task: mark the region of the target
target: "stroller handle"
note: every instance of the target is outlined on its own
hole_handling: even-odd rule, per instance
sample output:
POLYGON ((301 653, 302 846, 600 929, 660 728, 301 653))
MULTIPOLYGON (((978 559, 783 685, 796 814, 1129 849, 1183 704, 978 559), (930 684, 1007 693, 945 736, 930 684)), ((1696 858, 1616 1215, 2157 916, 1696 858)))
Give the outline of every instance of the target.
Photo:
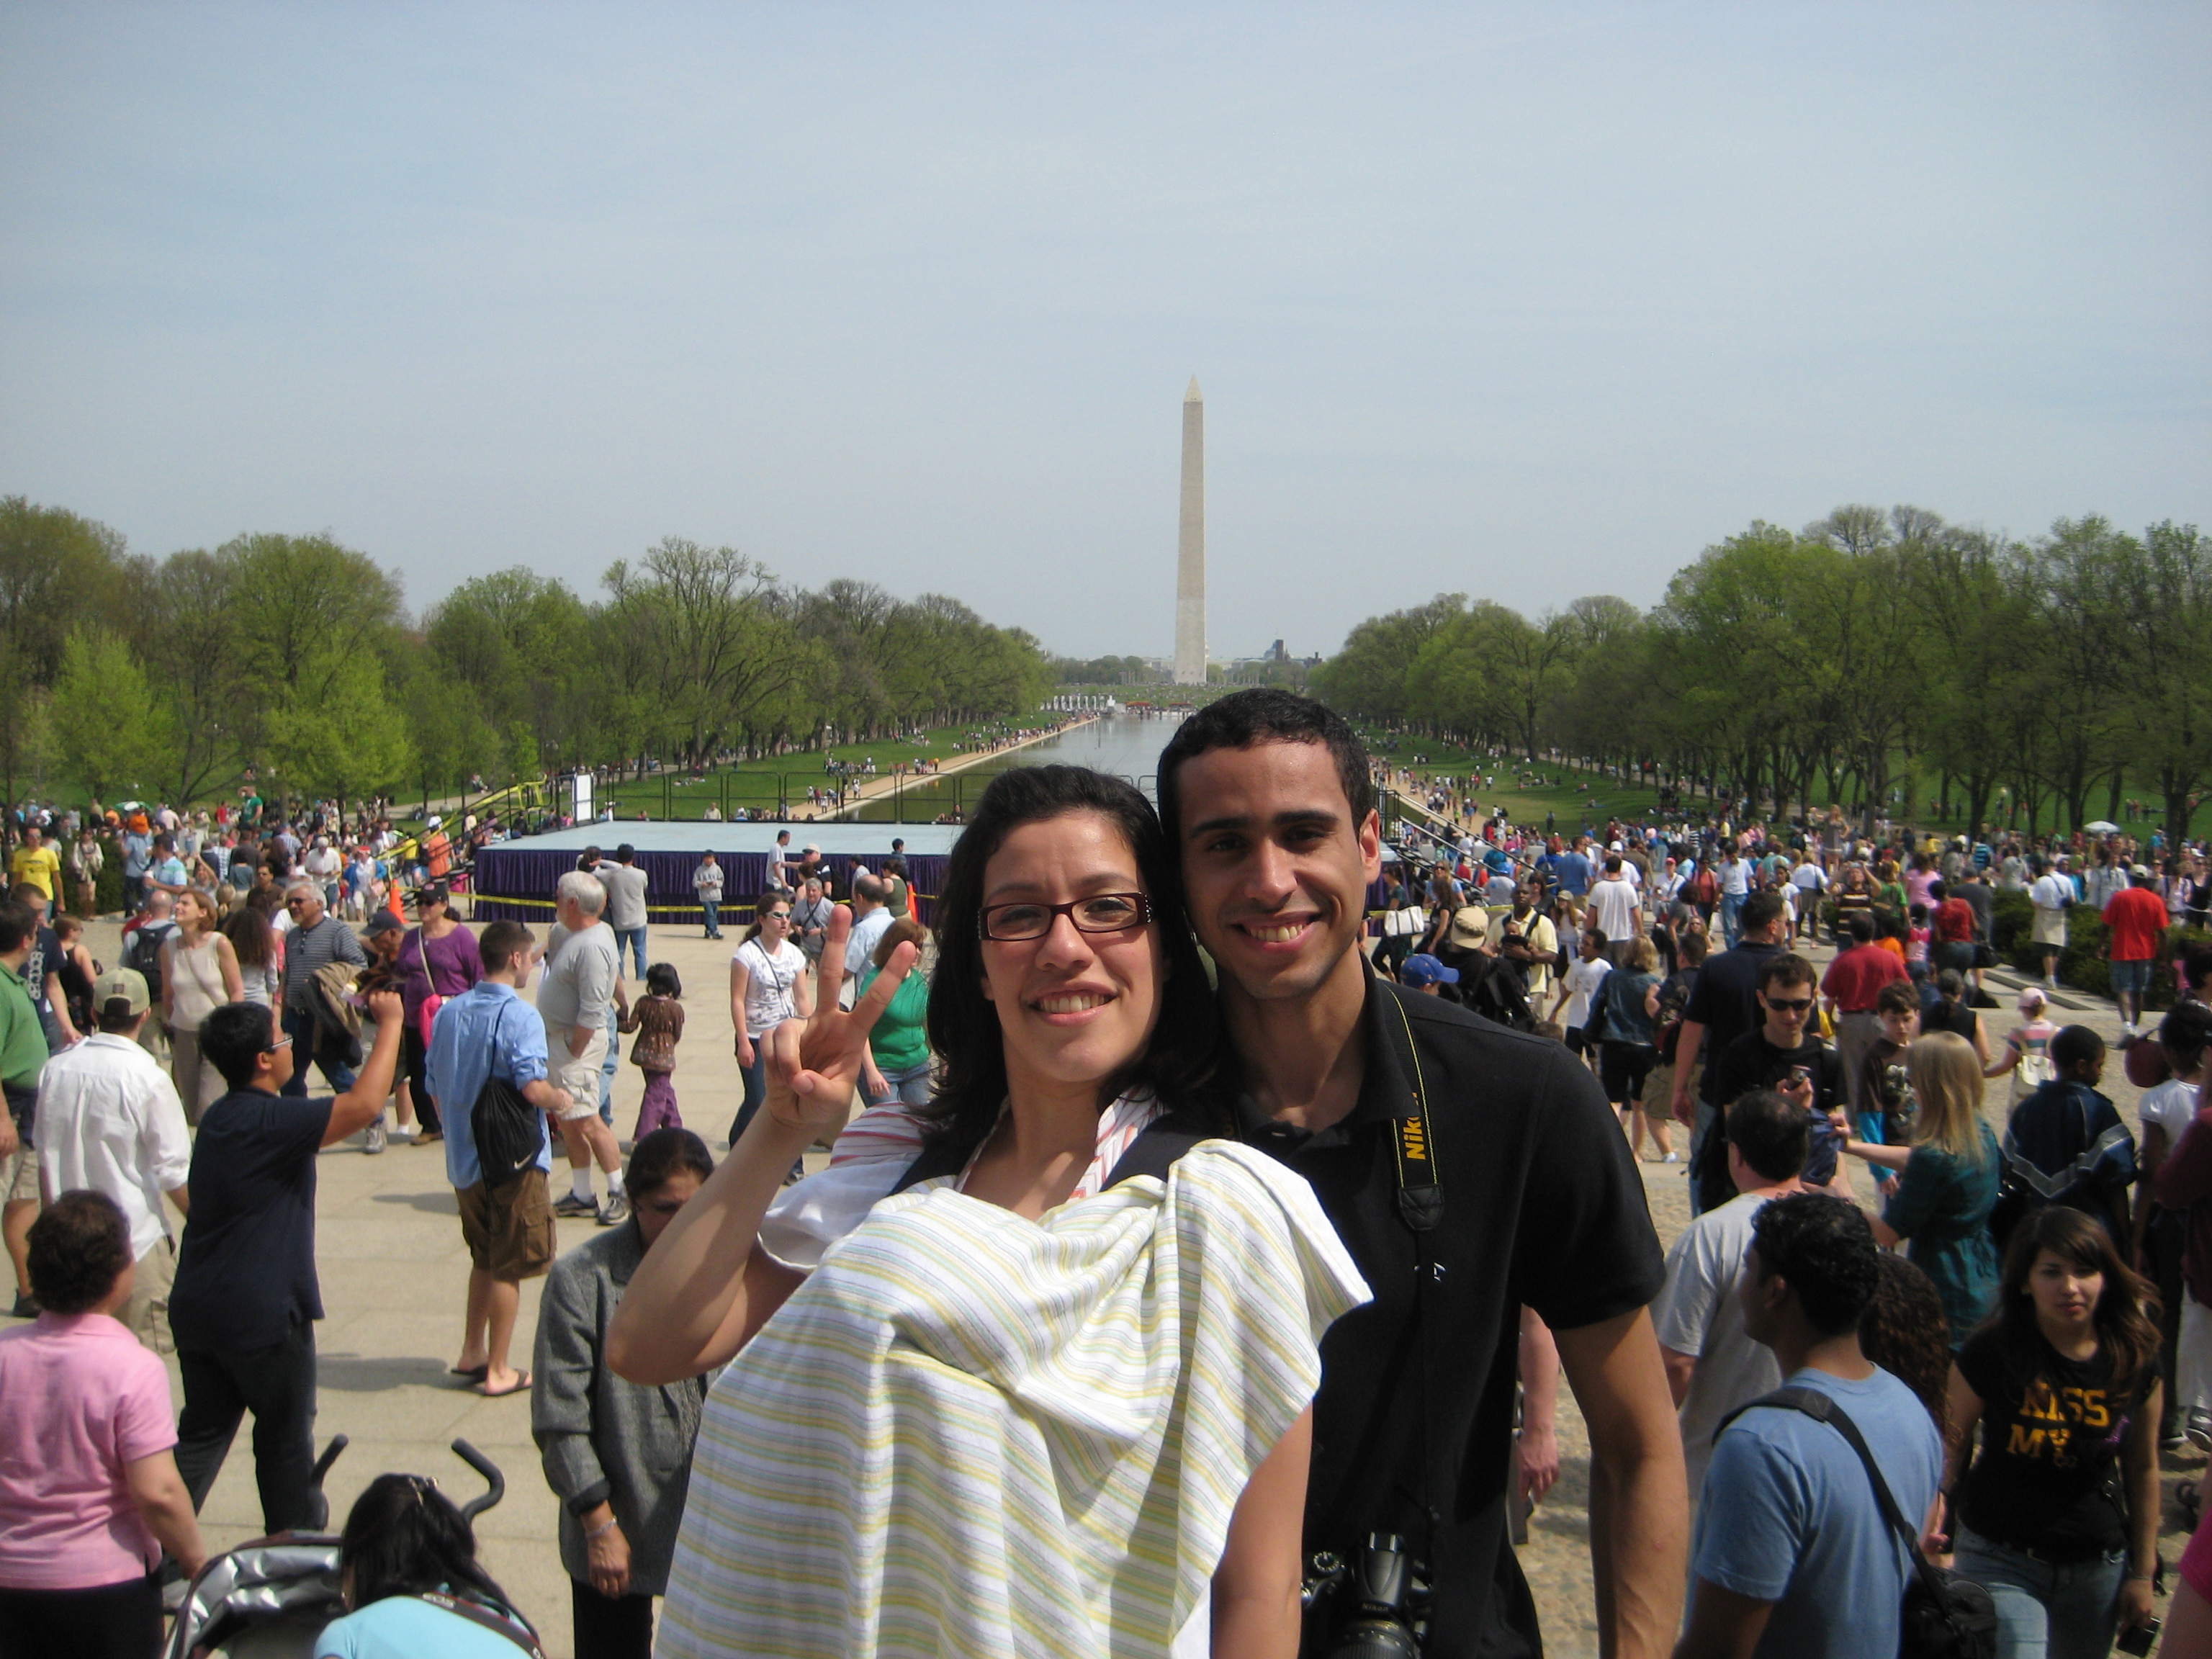
POLYGON ((503 1474, 498 1467, 465 1438, 457 1437, 451 1443, 451 1450, 465 1462, 488 1483, 488 1492, 462 1506, 460 1512, 465 1522, 472 1523, 477 1516, 499 1504, 503 1498, 506 1488, 503 1474))
POLYGON ((311 1489, 319 1491, 329 1469, 349 1444, 349 1437, 342 1432, 332 1437, 312 1468, 308 1481, 311 1489))

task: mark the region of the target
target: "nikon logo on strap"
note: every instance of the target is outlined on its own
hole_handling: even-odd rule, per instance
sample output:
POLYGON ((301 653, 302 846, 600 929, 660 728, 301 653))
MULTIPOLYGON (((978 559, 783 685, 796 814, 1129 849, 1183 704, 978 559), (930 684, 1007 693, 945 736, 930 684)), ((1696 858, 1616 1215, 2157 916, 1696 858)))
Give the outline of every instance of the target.
POLYGON ((1398 1121, 1401 1157, 1408 1163, 1426 1163, 1428 1159, 1428 1133, 1425 1117, 1418 1115, 1398 1121))

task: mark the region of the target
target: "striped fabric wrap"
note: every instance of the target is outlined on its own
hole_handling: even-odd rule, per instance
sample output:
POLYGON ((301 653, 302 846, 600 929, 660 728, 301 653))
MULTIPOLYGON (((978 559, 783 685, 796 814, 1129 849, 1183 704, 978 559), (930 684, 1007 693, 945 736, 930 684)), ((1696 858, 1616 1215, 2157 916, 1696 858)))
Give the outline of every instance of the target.
POLYGON ((769 1654, 785 1659, 1164 1656, 1206 1593, 1246 1481, 1315 1394, 1321 1334, 1369 1293, 1304 1181, 1260 1152, 1210 1140, 1183 1155, 1165 1181, 1139 1176, 1031 1221, 933 1180, 883 1201, 848 1234, 717 1381, 705 1409, 657 1650, 663 1657, 769 1654))

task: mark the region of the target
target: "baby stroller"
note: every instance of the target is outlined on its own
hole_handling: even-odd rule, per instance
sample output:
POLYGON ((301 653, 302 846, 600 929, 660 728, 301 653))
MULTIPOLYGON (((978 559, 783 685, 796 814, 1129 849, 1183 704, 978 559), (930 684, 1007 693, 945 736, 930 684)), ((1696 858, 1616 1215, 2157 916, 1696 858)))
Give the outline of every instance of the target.
MULTIPOLYGON (((321 1490, 322 1480, 349 1441, 340 1434, 331 1440, 313 1468, 309 1484, 319 1513, 313 1530, 295 1530, 254 1540, 210 1559, 185 1590, 164 1654, 169 1659, 307 1659, 323 1627, 346 1612, 341 1593, 340 1537, 328 1530, 328 1503, 321 1490)), ((488 1491, 461 1507, 462 1518, 469 1522, 502 1500, 506 1486, 500 1468, 465 1440, 456 1438, 450 1449, 487 1482, 488 1491)), ((496 1626, 514 1640, 518 1652, 544 1656, 532 1629, 515 1608, 472 1601, 453 1610, 496 1626)))

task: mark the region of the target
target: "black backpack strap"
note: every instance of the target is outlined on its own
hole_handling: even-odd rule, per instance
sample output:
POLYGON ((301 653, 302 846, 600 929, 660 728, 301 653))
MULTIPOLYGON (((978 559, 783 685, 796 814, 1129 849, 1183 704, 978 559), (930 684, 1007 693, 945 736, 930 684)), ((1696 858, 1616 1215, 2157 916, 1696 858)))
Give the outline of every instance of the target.
POLYGON ((956 1146, 949 1136, 940 1133, 924 1133, 921 1152, 890 1189, 893 1194, 902 1192, 924 1181, 947 1176, 958 1176, 966 1164, 968 1154, 956 1146))
POLYGON ((1715 1441, 1744 1412, 1760 1407, 1793 1409, 1833 1427, 1853 1449, 1868 1475, 1887 1524, 1905 1542, 1910 1563, 1940 1604, 1943 1582, 1920 1551, 1918 1528, 1905 1519, 1856 1423, 1828 1394, 1809 1388, 1784 1386, 1735 1409, 1723 1418, 1715 1432, 1715 1441))

